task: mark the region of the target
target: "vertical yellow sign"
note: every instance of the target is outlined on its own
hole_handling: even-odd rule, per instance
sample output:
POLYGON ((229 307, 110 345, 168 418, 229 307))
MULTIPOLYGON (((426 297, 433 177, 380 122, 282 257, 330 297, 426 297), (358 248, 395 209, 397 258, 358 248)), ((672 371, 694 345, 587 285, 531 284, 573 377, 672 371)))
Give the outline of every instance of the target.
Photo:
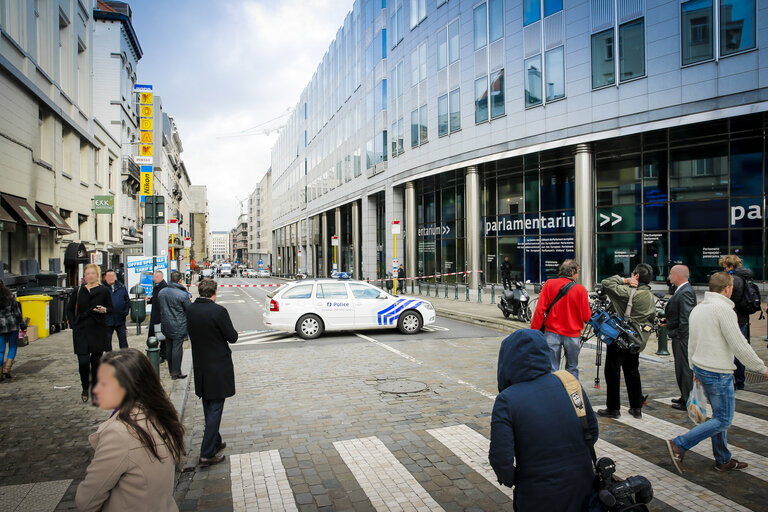
POLYGON ((141 187, 140 196, 149 196, 153 195, 153 174, 150 170, 150 172, 141 172, 141 187))

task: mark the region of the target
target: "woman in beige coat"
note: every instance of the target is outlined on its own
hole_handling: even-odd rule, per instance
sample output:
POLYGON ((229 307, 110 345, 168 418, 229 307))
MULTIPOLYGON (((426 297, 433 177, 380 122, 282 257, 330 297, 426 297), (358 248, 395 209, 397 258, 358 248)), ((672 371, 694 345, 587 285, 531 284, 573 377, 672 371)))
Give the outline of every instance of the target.
POLYGON ((86 476, 77 489, 76 504, 80 511, 110 511, 151 510, 161 512, 177 512, 178 508, 173 498, 175 466, 184 452, 184 429, 151 364, 144 354, 134 348, 105 353, 98 368, 98 382, 94 389, 101 409, 115 409, 110 418, 99 426, 98 431, 90 436, 89 440, 95 451, 94 457, 87 469, 86 476))

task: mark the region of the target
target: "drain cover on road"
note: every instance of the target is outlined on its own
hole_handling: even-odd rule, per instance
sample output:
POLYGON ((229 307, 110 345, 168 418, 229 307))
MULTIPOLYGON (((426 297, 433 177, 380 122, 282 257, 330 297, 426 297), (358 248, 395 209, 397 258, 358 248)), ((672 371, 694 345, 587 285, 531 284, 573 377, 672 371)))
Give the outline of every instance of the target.
POLYGON ((417 393, 426 390, 428 386, 423 382, 408 380, 395 380, 391 381, 387 381, 377 386, 377 389, 382 392, 398 394, 417 393))

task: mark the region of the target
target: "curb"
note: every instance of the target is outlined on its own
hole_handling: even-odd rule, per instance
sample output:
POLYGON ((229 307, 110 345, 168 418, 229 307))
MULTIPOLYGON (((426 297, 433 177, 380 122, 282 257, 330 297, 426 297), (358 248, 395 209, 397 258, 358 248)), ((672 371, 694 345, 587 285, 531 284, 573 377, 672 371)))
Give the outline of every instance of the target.
POLYGON ((187 374, 186 378, 173 381, 172 390, 170 394, 170 400, 178 412, 179 418, 181 420, 183 416, 185 406, 189 388, 189 384, 193 377, 192 360, 192 356, 191 349, 185 349, 182 361, 182 374, 187 374))

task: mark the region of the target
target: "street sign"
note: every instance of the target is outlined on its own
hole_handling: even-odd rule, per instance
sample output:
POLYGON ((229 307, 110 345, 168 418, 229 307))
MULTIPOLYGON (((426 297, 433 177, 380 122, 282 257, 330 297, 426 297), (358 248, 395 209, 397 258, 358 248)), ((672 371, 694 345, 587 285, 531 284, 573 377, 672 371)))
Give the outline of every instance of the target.
POLYGON ((333 236, 332 239, 332 246, 339 246, 339 237, 337 236, 333 236))
POLYGON ((401 233, 401 228, 400 221, 398 220, 393 220, 391 226, 392 233, 393 235, 397 235, 401 233))
POLYGON ((171 235, 178 235, 179 233, 179 228, 178 219, 174 218, 172 218, 168 220, 168 234, 171 235))
POLYGON ((152 92, 153 89, 151 85, 143 84, 135 84, 134 87, 134 91, 137 92, 152 92))
POLYGON ((186 237, 183 244, 185 248, 191 248, 191 239, 190 237, 186 237))
POLYGON ((145 166, 141 165, 141 186, 140 195, 145 196, 149 196, 153 195, 153 179, 152 166, 145 166))
POLYGON ((136 164, 141 165, 152 165, 153 161, 153 158, 151 157, 133 156, 133 160, 136 164))
POLYGON ((94 214, 114 214, 114 196, 110 195, 98 195, 94 197, 94 214))
POLYGON ((91 262, 92 264, 101 265, 103 264, 103 253, 100 251, 92 251, 90 254, 91 262))

